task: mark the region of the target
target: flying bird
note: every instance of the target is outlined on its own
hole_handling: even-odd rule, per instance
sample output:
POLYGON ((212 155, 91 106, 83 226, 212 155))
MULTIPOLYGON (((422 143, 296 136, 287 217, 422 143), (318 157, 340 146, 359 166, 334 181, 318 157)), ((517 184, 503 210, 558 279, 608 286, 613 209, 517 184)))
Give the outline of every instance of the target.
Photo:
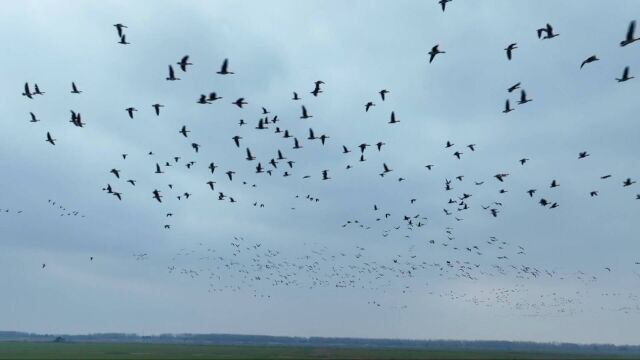
POLYGON ((430 55, 429 63, 433 63, 432 62, 437 54, 441 54, 446 52, 445 51, 441 51, 438 49, 439 45, 435 45, 428 54, 430 55))
POLYGON ((624 82, 634 78, 633 76, 629 76, 629 66, 626 66, 623 71, 622 78, 617 78, 615 79, 619 82, 624 82))
POLYGON ((584 65, 600 60, 601 59, 598 59, 596 55, 592 55, 586 59, 581 63, 580 69, 582 69, 584 65))
POLYGON ((235 73, 228 71, 228 59, 225 58, 221 67, 220 71, 217 72, 217 74, 226 75, 235 73))
POLYGON ((48 132, 47 131, 47 136, 46 141, 52 144, 52 145, 56 145, 55 144, 56 139, 53 139, 50 133, 48 132))
POLYGON ((178 64, 183 72, 186 72, 187 70, 187 66, 189 65, 193 65, 193 64, 188 62, 189 56, 190 55, 186 55, 176 64, 178 64))
POLYGON ((626 36, 624 40, 620 42, 620 46, 623 47, 632 43, 638 40, 640 40, 640 38, 635 38, 634 34, 635 30, 635 20, 634 20, 630 22, 626 36))
POLYGON ((512 58, 512 53, 514 49, 517 49, 517 43, 511 43, 508 47, 504 49, 506 52, 506 53, 508 60, 511 60, 512 58))
POLYGON ((175 74, 172 65, 168 65, 169 71, 169 75, 166 79, 166 80, 171 81, 180 80, 180 78, 175 77, 175 74))
POLYGON ((78 90, 76 85, 75 82, 72 82, 72 89, 71 93, 75 94, 79 94, 83 92, 78 90))
POLYGON ((537 34, 539 39, 551 39, 557 36, 559 36, 559 34, 555 33, 554 34, 553 27, 548 23, 547 22, 546 27, 538 29, 537 30, 537 34), (547 34, 543 37, 542 38, 542 33, 546 33, 547 34))

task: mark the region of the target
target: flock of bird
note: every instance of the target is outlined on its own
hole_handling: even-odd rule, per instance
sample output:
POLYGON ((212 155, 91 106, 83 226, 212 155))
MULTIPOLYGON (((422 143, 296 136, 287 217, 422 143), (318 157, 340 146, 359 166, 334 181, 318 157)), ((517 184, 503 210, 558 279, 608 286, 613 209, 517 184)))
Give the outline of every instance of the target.
MULTIPOLYGON (((256 297, 271 297, 266 289, 282 286, 309 288, 326 286, 340 288, 358 288, 408 293, 430 272, 439 277, 477 280, 481 277, 510 276, 529 281, 545 278, 590 282, 597 281, 602 273, 569 272, 523 264, 527 254, 524 245, 501 240, 494 236, 465 242, 455 236, 455 224, 464 220, 467 213, 477 209, 490 218, 498 217, 503 210, 503 196, 518 196, 535 202, 550 211, 562 205, 554 198, 562 184, 558 179, 534 186, 523 193, 506 195, 511 174, 500 170, 490 179, 473 178, 469 173, 443 178, 442 188, 449 196, 448 201, 427 214, 414 210, 419 198, 407 199, 407 210, 402 214, 393 213, 381 204, 362 204, 366 215, 347 219, 339 225, 346 231, 351 228, 376 232, 384 238, 397 233, 406 238, 421 238, 423 247, 444 249, 451 259, 443 261, 428 261, 414 244, 385 259, 367 254, 366 244, 358 244, 349 251, 334 252, 325 246, 310 247, 304 256, 286 257, 281 250, 235 237, 231 244, 231 254, 222 255, 215 247, 202 246, 195 249, 183 249, 174 256, 167 268, 170 273, 181 274, 193 279, 206 279, 209 292, 252 290, 256 297), (417 232, 438 215, 451 220, 439 235, 425 239, 417 232), (490 202, 475 201, 476 193, 456 191, 458 184, 469 183, 480 192, 483 188, 496 197, 490 202), (178 264, 182 259, 196 257, 200 266, 178 264)), ((187 123, 175 129, 174 141, 183 141, 190 154, 157 155, 154 151, 131 156, 148 158, 148 172, 167 180, 163 188, 150 187, 137 179, 136 172, 123 170, 130 154, 120 153, 112 168, 104 170, 105 184, 98 187, 114 201, 127 201, 127 193, 140 191, 148 194, 150 206, 160 204, 168 208, 158 226, 171 231, 173 218, 180 215, 170 208, 178 201, 188 201, 193 196, 208 196, 219 201, 261 208, 278 205, 255 198, 249 189, 260 187, 260 177, 289 177, 329 181, 336 177, 347 177, 349 170, 370 160, 372 154, 387 151, 387 144, 381 139, 352 144, 334 144, 331 135, 317 130, 312 99, 325 95, 325 81, 319 80, 309 85, 308 94, 294 91, 287 100, 300 112, 297 119, 282 119, 265 105, 256 105, 244 97, 230 99, 222 92, 210 91, 193 95, 193 106, 232 106, 254 113, 253 125, 239 118, 236 133, 228 134, 228 149, 242 153, 249 166, 209 160, 202 152, 207 146, 187 123), (305 149, 313 147, 326 154, 347 161, 344 169, 319 169, 314 173, 298 172, 297 161, 305 161, 305 149), (200 189, 185 189, 179 184, 171 182, 172 174, 199 170, 211 179, 202 183, 200 189), (273 146, 269 154, 255 152, 246 140, 248 132, 259 134, 273 146), (247 188, 246 192, 231 193, 225 186, 232 182, 239 182, 247 188), (298 134, 288 126, 302 121, 309 130, 298 134), (248 166, 255 175, 245 172, 248 166)), ((525 288, 518 287, 513 289, 496 289, 485 299, 451 291, 437 294, 478 304, 502 302, 540 315, 545 312, 539 303, 514 300, 513 295, 527 293, 525 288)), ((375 89, 372 99, 362 104, 362 111, 384 118, 391 132, 404 119, 394 111, 382 113, 380 103, 392 103, 394 94, 389 89, 375 89)), ((166 82, 180 81, 190 76, 197 67, 187 54, 167 66, 166 82)), ((594 175, 593 188, 583 196, 596 197, 600 195, 599 182, 616 181, 619 187, 630 188, 637 182, 629 175, 614 175, 604 172, 594 175)), ((455 140, 444 140, 441 149, 450 154, 452 163, 482 150, 482 144, 456 144, 455 140)), ((519 81, 505 91, 509 94, 519 91, 518 98, 507 98, 502 113, 508 114, 516 110, 511 101, 520 106, 534 102, 519 81)), ((165 104, 153 103, 144 109, 131 106, 123 109, 122 116, 135 121, 138 111, 148 111, 156 117, 162 117, 165 104)), ((575 297, 549 296, 554 300, 542 300, 548 306, 555 303, 557 312, 566 312, 576 304, 575 297)), ((29 102, 47 94, 37 83, 26 82, 22 94, 29 102)), ((391 163, 379 162, 371 173, 385 180, 398 172, 391 163)), ((540 40, 558 41, 559 34, 550 23, 534 31, 540 40)), ((436 43, 427 54, 425 65, 446 60, 447 53, 436 43)), ((635 35, 635 21, 631 21, 620 46, 625 47, 639 40, 635 35)), ((233 77, 236 70, 229 59, 223 59, 216 75, 233 77)), ((81 112, 71 109, 69 123, 81 129, 92 124, 84 123, 81 112)), ((310 194, 290 194, 295 201, 316 204, 322 199, 310 194)), ((127 42, 124 24, 115 24, 118 44, 136 46, 127 42)), ((507 62, 517 57, 518 42, 512 42, 504 48, 507 62)), ((49 199, 50 206, 57 206, 61 216, 86 216, 78 211, 68 210, 49 199)), ((66 140, 57 138, 49 131, 43 130, 44 140, 53 147, 66 140)), ((600 60, 596 54, 575 63, 581 68, 600 60)), ((626 66, 616 81, 625 82, 634 78, 626 66)), ((76 83, 71 81, 71 96, 87 96, 76 83)), ((590 153, 586 150, 575 154, 575 161, 589 161, 590 153)), ((526 167, 531 158, 513 159, 513 166, 526 167)), ((47 124, 31 111, 28 120, 33 123, 47 124)), ((447 167, 449 164, 425 164, 427 174, 436 167, 447 167)), ((135 260, 148 260, 149 253, 134 254, 135 260)), ((453 0, 438 0, 442 10, 453 0)), ((629 295, 640 313, 640 300, 629 295)), ((403 182, 407 177, 398 173, 394 181, 403 182)), ((370 304, 380 308, 381 300, 371 300, 370 304)), ((630 194, 631 199, 640 200, 640 194, 630 194)), ((611 265, 601 269, 612 273, 611 265)), ((288 209, 295 212, 297 205, 288 209)))

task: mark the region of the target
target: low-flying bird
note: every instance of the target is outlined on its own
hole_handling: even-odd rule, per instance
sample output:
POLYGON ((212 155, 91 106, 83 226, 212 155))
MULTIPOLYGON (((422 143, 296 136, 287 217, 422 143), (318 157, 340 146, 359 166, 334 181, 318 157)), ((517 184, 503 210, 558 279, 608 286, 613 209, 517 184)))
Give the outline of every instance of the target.
POLYGON ((624 40, 620 42, 620 46, 623 47, 632 43, 638 40, 640 40, 640 38, 635 38, 634 34, 635 30, 635 20, 634 20, 630 22, 626 35, 625 40, 624 40))
POLYGON ((430 55, 429 63, 433 63, 432 62, 437 54, 445 53, 445 51, 441 51, 438 49, 439 45, 434 45, 431 50, 428 54, 430 55))
POLYGON ((186 72, 187 70, 187 66, 189 65, 193 65, 193 64, 188 62, 189 56, 190 55, 184 55, 181 60, 177 63, 180 67, 183 72, 186 72))
POLYGON ((221 67, 220 71, 217 72, 217 74, 226 75, 235 73, 228 71, 228 59, 225 58, 221 67))
POLYGON ((511 43, 508 47, 504 49, 506 52, 506 53, 508 60, 511 60, 512 58, 512 53, 514 49, 517 49, 517 43, 511 43))
POLYGON ((594 62, 599 60, 596 55, 592 55, 586 59, 581 63, 580 69, 582 69, 584 65, 594 62))

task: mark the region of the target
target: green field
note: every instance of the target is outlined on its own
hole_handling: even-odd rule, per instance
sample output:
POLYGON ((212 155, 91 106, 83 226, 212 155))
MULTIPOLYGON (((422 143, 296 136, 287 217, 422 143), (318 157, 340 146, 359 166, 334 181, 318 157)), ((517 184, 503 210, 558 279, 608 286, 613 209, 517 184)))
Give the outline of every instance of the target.
POLYGON ((0 359, 610 359, 614 358, 623 359, 631 359, 631 357, 597 356, 541 353, 498 352, 474 352, 418 350, 410 349, 334 348, 279 346, 231 346, 197 345, 147 344, 66 343, 38 343, 9 342, 0 344, 0 359))

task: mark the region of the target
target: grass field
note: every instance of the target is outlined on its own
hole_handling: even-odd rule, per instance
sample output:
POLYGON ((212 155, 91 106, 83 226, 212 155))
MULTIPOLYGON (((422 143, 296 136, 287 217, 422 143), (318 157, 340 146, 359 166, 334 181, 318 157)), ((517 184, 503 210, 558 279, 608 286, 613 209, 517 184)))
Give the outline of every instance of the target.
POLYGON ((273 346, 232 346, 153 344, 120 344, 98 343, 38 343, 9 342, 0 344, 0 359, 617 359, 631 359, 631 357, 599 356, 542 353, 496 352, 478 352, 438 351, 405 349, 335 348, 273 346))

